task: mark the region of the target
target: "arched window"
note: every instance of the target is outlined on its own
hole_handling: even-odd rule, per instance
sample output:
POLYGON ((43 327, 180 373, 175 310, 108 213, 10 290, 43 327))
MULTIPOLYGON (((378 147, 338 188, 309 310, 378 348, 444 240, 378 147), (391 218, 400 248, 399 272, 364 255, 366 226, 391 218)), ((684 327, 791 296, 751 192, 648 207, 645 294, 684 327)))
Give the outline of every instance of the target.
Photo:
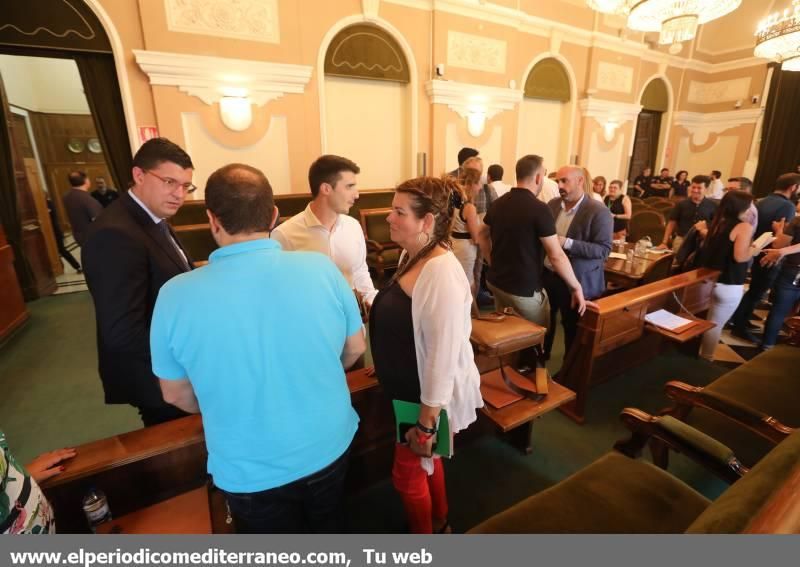
POLYGON ((524 88, 524 98, 520 106, 520 120, 518 132, 518 155, 534 153, 542 156, 546 165, 550 170, 569 163, 572 123, 575 102, 572 98, 570 80, 566 68, 557 58, 546 58, 536 63, 526 78, 524 88))
POLYGON ((325 59, 325 74, 334 76, 392 81, 403 83, 409 83, 409 72, 406 60, 400 47, 393 37, 380 28, 366 24, 356 24, 342 30, 333 39, 327 51, 325 59))
POLYGON ((660 112, 665 112, 669 110, 669 97, 666 86, 663 80, 659 79, 653 79, 647 86, 642 96, 641 103, 645 110, 660 112))
POLYGON ((347 27, 337 33, 327 48, 324 64, 325 130, 327 152, 344 156, 356 162, 362 168, 358 183, 363 189, 392 188, 412 174, 411 147, 410 70, 404 52, 395 38, 386 30, 375 25, 359 23, 347 27))
POLYGON ((562 64, 557 59, 549 58, 541 61, 534 66, 527 78, 524 89, 524 96, 528 98, 550 100, 562 102, 570 102, 570 85, 568 76, 562 64))

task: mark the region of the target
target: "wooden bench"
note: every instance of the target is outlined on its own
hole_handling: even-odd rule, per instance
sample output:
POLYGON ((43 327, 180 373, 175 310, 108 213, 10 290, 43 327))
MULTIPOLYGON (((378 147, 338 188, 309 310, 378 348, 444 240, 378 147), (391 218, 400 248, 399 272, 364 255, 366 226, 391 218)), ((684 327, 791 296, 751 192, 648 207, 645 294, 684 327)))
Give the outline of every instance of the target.
POLYGON ((695 326, 690 332, 675 335, 647 325, 645 321, 645 314, 662 309, 684 315, 681 305, 692 314, 700 316, 708 310, 711 290, 720 272, 707 269, 699 269, 635 288, 597 300, 580 319, 575 340, 556 379, 559 383, 576 392, 576 399, 559 409, 578 423, 583 423, 591 385, 607 380, 656 356, 666 341, 681 344, 684 351, 696 355, 699 349, 699 338, 709 324, 695 326))
MULTIPOLYGON (((66 463, 64 472, 42 483, 42 488, 54 509, 59 533, 84 533, 88 531, 81 504, 82 498, 93 485, 106 493, 113 516, 121 521, 123 517, 138 529, 154 529, 141 527, 152 511, 163 510, 152 506, 197 506, 199 495, 207 492, 206 452, 201 416, 193 416, 91 442, 77 447, 78 455, 66 463)), ((360 425, 353 442, 347 480, 348 490, 360 489, 389 476, 394 450, 394 422, 392 409, 374 378, 366 376, 364 369, 346 374, 353 405, 360 417, 360 425)), ((212 523, 224 526, 224 519, 210 513, 212 523)), ((212 491, 205 498, 213 501, 215 496, 212 491)))

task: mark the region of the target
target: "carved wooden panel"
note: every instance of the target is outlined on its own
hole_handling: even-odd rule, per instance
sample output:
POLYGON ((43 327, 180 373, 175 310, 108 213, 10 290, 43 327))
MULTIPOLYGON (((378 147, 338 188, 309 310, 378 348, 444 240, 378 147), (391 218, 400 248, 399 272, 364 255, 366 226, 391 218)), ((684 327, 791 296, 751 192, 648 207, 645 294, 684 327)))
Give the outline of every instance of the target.
POLYGON ((656 167, 655 161, 657 151, 660 128, 661 116, 661 112, 642 111, 639 116, 635 136, 634 147, 630 166, 629 175, 630 179, 633 179, 640 174, 644 167, 648 166, 652 168, 656 167))
POLYGON ((407 62, 400 46, 394 38, 382 29, 368 24, 356 24, 341 30, 333 39, 326 53, 324 70, 326 75, 374 79, 407 83, 411 80, 407 62))
POLYGON ((644 323, 644 317, 647 311, 647 303, 642 303, 625 308, 618 312, 601 319, 599 332, 600 336, 597 354, 601 354, 615 349, 639 339, 643 333, 644 323))

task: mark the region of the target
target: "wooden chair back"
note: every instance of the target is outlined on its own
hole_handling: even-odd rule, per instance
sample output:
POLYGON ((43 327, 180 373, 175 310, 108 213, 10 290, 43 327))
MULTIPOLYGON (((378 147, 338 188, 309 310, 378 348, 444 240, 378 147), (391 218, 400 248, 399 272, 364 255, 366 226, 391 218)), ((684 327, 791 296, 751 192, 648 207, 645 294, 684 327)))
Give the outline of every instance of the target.
POLYGON ((663 239, 665 227, 665 219, 663 214, 654 210, 641 210, 634 213, 629 224, 629 229, 628 238, 629 242, 636 242, 647 235, 654 244, 660 243, 663 239))

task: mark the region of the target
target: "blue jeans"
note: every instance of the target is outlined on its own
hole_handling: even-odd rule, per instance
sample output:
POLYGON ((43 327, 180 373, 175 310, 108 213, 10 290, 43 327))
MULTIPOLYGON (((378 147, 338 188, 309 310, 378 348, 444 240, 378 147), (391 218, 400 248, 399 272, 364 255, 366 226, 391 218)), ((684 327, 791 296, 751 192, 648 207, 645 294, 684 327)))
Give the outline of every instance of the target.
POLYGON ((341 504, 349 454, 349 449, 329 465, 313 474, 284 485, 256 493, 232 493, 224 491, 237 533, 338 533, 342 531, 342 513, 341 504))
POLYGON ((800 300, 800 286, 792 284, 797 274, 792 271, 785 271, 781 271, 775 282, 773 289, 773 301, 772 308, 765 324, 762 342, 762 346, 768 348, 774 346, 785 319, 797 301, 800 300))

